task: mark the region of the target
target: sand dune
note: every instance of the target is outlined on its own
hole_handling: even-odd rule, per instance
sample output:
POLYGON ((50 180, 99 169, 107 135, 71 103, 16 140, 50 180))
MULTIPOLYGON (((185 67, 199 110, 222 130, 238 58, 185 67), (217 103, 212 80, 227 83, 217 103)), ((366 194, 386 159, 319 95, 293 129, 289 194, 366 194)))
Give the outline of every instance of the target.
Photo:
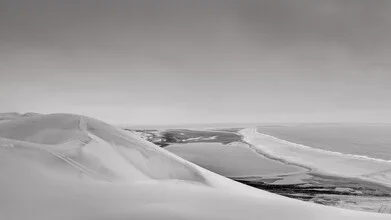
POLYGON ((131 134, 97 120, 82 116, 63 114, 24 117, 0 123, 0 219, 30 219, 34 220, 57 219, 73 219, 77 220, 94 219, 268 219, 272 220, 295 219, 389 219, 389 215, 358 212, 323 206, 290 199, 246 186, 223 177, 197 166, 131 134))
MULTIPOLYGON (((128 180, 151 179, 173 179, 190 180, 203 182, 204 180, 201 174, 187 163, 183 162, 178 162, 172 155, 161 153, 161 149, 141 139, 135 138, 131 138, 121 130, 90 118, 73 115, 54 114, 45 116, 32 117, 15 120, 0 125, 0 134, 3 143, 12 144, 14 149, 22 154, 28 152, 32 154, 39 154, 43 151, 50 157, 59 159, 59 161, 49 161, 51 167, 55 167, 59 166, 59 162, 65 162, 78 169, 71 169, 78 177, 82 171, 84 176, 86 176, 113 181, 128 180)), ((25 159, 35 159, 32 156, 25 159)))

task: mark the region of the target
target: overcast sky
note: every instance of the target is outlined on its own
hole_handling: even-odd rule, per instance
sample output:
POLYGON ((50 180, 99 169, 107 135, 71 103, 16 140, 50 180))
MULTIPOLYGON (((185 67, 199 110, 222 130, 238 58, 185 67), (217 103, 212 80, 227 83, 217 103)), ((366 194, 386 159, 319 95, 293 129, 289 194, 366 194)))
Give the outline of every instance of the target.
POLYGON ((242 0, 238 1, 222 0, 184 0, 92 1, 68 0, 64 1, 12 0, 0 0, 0 112, 68 112, 82 114, 114 123, 145 124, 255 122, 391 122, 391 0, 242 0))

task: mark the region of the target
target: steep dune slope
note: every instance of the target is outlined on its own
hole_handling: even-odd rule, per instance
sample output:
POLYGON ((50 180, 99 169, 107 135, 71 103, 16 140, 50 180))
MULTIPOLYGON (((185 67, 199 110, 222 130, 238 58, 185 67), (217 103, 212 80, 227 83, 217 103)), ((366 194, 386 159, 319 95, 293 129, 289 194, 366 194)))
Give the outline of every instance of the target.
POLYGON ((97 120, 82 116, 63 114, 26 117, 5 122, 0 124, 0 219, 23 219, 41 220, 57 219, 61 220, 70 219, 80 220, 91 219, 267 219, 274 220, 295 219, 389 219, 389 215, 357 212, 317 205, 286 198, 240 184, 201 168, 133 135, 97 120))
POLYGON ((39 162, 46 161, 51 168, 56 169, 66 169, 73 172, 75 176, 81 179, 86 177, 102 180, 112 181, 152 179, 169 179, 190 180, 204 183, 204 179, 200 173, 190 165, 186 163, 179 162, 169 154, 161 153, 161 149, 139 138, 131 137, 121 130, 99 121, 89 118, 81 116, 61 114, 54 114, 52 115, 24 118, 0 124, 0 135, 3 144, 9 144, 19 156, 23 155, 29 159, 35 159, 34 156, 29 156, 25 154, 39 154, 44 153, 46 159, 40 158, 39 162))

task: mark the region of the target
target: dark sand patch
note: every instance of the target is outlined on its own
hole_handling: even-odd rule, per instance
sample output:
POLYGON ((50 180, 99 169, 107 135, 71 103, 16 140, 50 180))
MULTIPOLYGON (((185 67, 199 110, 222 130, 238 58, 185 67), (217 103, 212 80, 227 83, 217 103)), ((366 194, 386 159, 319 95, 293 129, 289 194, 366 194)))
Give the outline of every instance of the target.
POLYGON ((256 177, 233 178, 235 180, 250 186, 292 198, 325 205, 333 206, 355 210, 386 213, 391 213, 391 189, 380 184, 373 183, 368 181, 364 181, 356 178, 345 178, 315 173, 300 173, 302 174, 284 175, 270 178, 256 177))

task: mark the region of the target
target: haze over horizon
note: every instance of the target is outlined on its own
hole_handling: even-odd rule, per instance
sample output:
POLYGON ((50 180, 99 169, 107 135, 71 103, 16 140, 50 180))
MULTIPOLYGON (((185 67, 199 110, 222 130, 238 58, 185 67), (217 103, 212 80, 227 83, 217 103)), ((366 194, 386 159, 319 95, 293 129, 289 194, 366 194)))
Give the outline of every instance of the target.
POLYGON ((40 1, 0 0, 0 112, 34 112, 47 113, 62 112, 82 114, 113 123, 157 124, 208 123, 292 122, 391 122, 391 43, 391 1, 338 0, 322 1, 300 0, 292 1, 284 0, 242 1, 218 0, 204 1, 154 0, 114 1, 40 1))

